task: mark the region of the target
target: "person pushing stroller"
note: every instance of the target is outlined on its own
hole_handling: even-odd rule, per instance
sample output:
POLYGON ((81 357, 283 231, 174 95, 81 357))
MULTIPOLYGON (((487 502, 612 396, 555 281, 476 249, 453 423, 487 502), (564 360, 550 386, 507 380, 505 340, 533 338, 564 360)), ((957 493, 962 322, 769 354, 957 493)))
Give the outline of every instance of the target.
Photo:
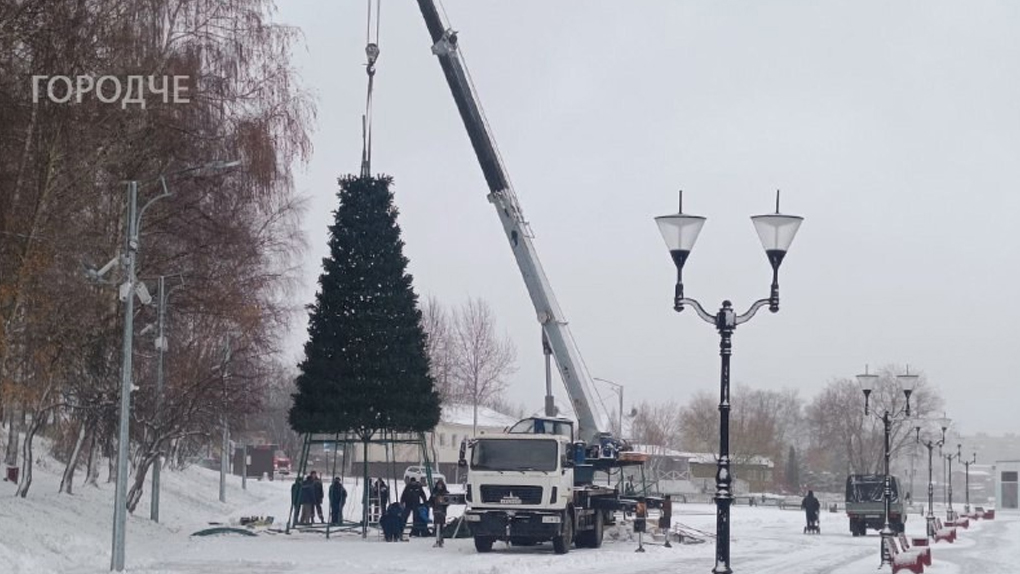
POLYGON ((804 533, 812 532, 815 533, 820 533, 819 522, 820 501, 814 496, 813 491, 809 490, 806 497, 801 501, 801 509, 805 510, 806 522, 804 533))

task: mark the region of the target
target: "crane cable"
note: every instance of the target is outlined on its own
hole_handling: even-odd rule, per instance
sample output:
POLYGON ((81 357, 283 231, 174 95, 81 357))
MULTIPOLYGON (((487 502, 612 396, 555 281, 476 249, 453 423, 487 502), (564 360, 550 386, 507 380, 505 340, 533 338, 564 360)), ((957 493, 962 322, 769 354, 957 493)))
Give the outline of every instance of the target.
POLYGON ((367 59, 366 72, 368 77, 365 112, 362 117, 363 141, 361 168, 361 177, 370 177, 372 123, 372 101, 376 60, 380 54, 379 45, 380 16, 381 0, 376 0, 375 19, 375 33, 373 39, 372 30, 373 17, 372 0, 367 0, 366 45, 365 51, 367 59))

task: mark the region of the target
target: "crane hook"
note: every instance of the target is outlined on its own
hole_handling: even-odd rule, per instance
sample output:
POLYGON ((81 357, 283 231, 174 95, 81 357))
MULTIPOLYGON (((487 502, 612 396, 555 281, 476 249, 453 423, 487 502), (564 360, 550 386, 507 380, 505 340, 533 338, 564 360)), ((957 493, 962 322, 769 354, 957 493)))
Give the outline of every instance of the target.
POLYGON ((370 77, 375 74, 375 63, 380 53, 379 46, 375 43, 367 43, 365 50, 367 58, 367 72, 370 77))

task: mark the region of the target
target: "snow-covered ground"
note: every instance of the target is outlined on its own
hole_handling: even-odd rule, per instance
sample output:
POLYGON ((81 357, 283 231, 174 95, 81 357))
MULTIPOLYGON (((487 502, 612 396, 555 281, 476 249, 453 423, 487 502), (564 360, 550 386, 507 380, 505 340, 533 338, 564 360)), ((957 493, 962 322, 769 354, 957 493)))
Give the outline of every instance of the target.
MULTIPOLYGON (((575 549, 565 556, 554 555, 548 545, 532 548, 497 546, 492 554, 476 554, 470 539, 448 540, 445 548, 433 548, 431 539, 415 539, 401 543, 387 543, 372 532, 366 541, 354 534, 335 534, 328 540, 319 533, 273 534, 264 531, 254 538, 234 535, 195 537, 190 535, 214 522, 230 522, 247 515, 273 515, 283 524, 288 509, 289 481, 268 482, 248 481, 248 491, 242 491, 238 477, 230 477, 226 505, 218 501, 218 473, 196 467, 183 472, 164 472, 160 525, 148 521, 148 496, 144 497, 135 516, 128 518, 127 571, 148 574, 242 574, 288 572, 512 574, 709 572, 714 562, 714 542, 663 547, 646 543, 647 553, 635 553, 636 543, 627 529, 616 530, 600 550, 575 549)), ((0 573, 22 574, 49 573, 98 574, 109 570, 112 486, 80 487, 74 496, 56 495, 60 466, 44 458, 28 499, 13 498, 14 485, 0 481, 0 573)), ((874 533, 864 538, 851 538, 843 514, 822 512, 820 536, 802 535, 803 517, 800 512, 767 507, 738 506, 732 512, 732 569, 738 573, 770 574, 871 574, 879 567, 879 537, 874 533)), ((937 543, 933 548, 933 570, 941 574, 1010 574, 1020 571, 1020 518, 1000 514, 995 521, 978 521, 954 543, 937 543)), ((674 521, 706 532, 714 530, 714 506, 686 504, 674 506, 674 521)), ((907 520, 908 534, 923 534, 924 521, 916 515, 907 520)))

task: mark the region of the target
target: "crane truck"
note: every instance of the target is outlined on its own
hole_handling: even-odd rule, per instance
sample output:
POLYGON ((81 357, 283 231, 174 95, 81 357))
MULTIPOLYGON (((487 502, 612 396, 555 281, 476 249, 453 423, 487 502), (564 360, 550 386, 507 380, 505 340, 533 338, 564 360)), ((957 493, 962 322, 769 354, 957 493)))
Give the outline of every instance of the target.
POLYGON ((546 416, 524 419, 500 434, 487 434, 462 444, 459 465, 467 467, 465 522, 469 524, 477 552, 489 552, 497 539, 523 546, 551 540, 555 553, 567 553, 573 543, 580 547, 600 547, 605 524, 612 523, 615 511, 635 507, 636 500, 621 497, 618 487, 595 483, 596 472, 608 476, 613 470, 644 463, 648 456, 630 450, 625 441, 612 435, 594 409, 590 390, 593 385, 537 254, 531 229, 524 217, 462 59, 456 33, 442 22, 433 0, 417 0, 433 43, 432 52, 437 56, 488 186, 488 200, 493 204, 510 245, 542 329, 544 348, 554 357, 578 423, 550 413, 551 391, 547 391, 546 416))

